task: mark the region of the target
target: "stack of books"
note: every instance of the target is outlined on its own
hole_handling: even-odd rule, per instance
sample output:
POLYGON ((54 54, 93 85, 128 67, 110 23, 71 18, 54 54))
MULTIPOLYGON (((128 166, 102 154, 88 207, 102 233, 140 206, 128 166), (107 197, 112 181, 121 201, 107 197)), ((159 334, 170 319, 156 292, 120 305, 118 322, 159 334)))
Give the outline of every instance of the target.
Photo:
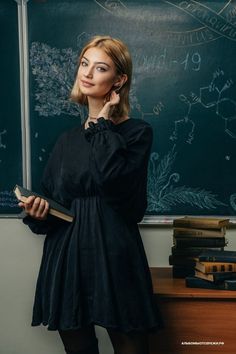
POLYGON ((226 232, 226 228, 229 224, 229 219, 197 217, 185 217, 176 219, 173 220, 173 240, 172 253, 169 257, 169 264, 172 265, 172 274, 174 278, 184 278, 187 276, 191 276, 195 275, 195 269, 196 257, 205 250, 223 250, 227 243, 225 236, 226 232))
POLYGON ((195 272, 194 276, 187 276, 185 279, 186 285, 187 287, 200 288, 227 290, 236 290, 236 251, 228 251, 224 250, 220 251, 213 250, 209 250, 202 253, 197 257, 195 267, 195 272))

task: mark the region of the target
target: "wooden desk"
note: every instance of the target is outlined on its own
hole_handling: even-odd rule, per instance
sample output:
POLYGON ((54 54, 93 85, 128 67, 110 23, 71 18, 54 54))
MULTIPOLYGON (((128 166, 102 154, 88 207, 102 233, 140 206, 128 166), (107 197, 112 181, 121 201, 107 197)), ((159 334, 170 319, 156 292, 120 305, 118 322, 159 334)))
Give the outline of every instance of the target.
POLYGON ((232 354, 236 353, 236 291, 216 290, 193 288, 187 288, 185 285, 185 279, 172 279, 171 267, 168 268, 151 268, 154 291, 158 305, 163 315, 165 324, 165 328, 154 335, 150 335, 150 354, 198 354, 219 353, 232 354), (218 344, 211 345, 212 342, 218 342, 218 344))

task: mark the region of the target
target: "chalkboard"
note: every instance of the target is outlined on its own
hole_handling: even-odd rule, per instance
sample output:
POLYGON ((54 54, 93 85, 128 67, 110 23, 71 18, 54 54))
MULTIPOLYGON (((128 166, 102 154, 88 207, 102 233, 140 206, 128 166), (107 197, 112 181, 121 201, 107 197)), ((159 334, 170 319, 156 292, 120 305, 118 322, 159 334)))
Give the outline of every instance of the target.
POLYGON ((133 58, 134 67, 132 88, 130 98, 132 109, 131 116, 145 120, 152 125, 154 132, 154 140, 149 166, 147 215, 170 216, 187 214, 198 215, 223 215, 236 216, 236 69, 235 63, 236 51, 236 1, 170 1, 162 0, 144 1, 95 0, 85 1, 36 0, 27 2, 28 12, 28 27, 30 67, 30 104, 32 163, 32 184, 34 189, 39 188, 39 179, 50 151, 59 133, 74 125, 81 124, 87 114, 81 107, 69 103, 68 97, 75 73, 77 56, 83 46, 91 36, 98 34, 118 37, 125 41, 129 47, 133 58))
POLYGON ((17 3, 12 0, 1 0, 0 5, 0 53, 0 75, 1 79, 0 94, 0 183, 0 214, 12 214, 18 212, 17 204, 12 192, 13 186, 17 183, 22 185, 22 154, 21 131, 20 89, 19 66, 19 53, 18 32, 17 3))

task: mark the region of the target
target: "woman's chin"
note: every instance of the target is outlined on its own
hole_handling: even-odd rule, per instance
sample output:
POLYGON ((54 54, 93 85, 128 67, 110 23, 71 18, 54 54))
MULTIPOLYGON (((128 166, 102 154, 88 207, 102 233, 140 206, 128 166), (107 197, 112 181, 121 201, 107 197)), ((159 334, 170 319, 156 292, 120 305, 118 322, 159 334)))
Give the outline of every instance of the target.
POLYGON ((99 99, 105 99, 106 95, 107 97, 107 92, 101 92, 101 90, 93 90, 95 89, 91 87, 89 88, 82 86, 79 87, 81 93, 86 96, 88 97, 99 99))
POLYGON ((104 101, 104 100, 106 96, 106 95, 97 94, 89 92, 82 92, 83 94, 87 96, 87 98, 95 99, 99 100, 104 101))

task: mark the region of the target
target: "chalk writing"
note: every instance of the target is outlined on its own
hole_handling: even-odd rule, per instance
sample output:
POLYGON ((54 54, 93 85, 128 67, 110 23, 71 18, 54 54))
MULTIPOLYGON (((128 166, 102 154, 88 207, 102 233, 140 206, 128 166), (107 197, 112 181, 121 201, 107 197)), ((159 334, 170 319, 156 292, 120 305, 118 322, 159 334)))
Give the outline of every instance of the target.
POLYGON ((6 144, 3 144, 2 136, 6 134, 7 132, 5 128, 1 133, 0 131, 0 148, 6 149, 6 144))
POLYGON ((18 206, 18 202, 13 192, 9 191, 1 191, 0 194, 0 207, 9 207, 14 208, 18 206))
POLYGON ((153 73, 164 70, 176 70, 177 66, 185 71, 189 70, 190 71, 200 71, 201 67, 201 55, 197 52, 193 52, 189 51, 181 56, 177 57, 177 55, 174 57, 169 53, 167 48, 164 48, 160 55, 156 55, 148 56, 141 53, 137 53, 133 56, 134 68, 134 73, 136 74, 152 72, 153 73))
POLYGON ((230 5, 232 6, 229 10, 227 14, 226 12, 225 18, 226 16, 227 21, 235 25, 236 23, 236 6, 234 5, 230 5))
POLYGON ((45 148, 42 148, 40 149, 43 154, 41 154, 38 158, 41 163, 43 161, 45 156, 46 150, 45 148))
POLYGON ((111 13, 115 13, 118 14, 121 10, 126 9, 126 7, 121 1, 117 0, 103 0, 97 1, 99 0, 94 0, 96 4, 97 3, 100 6, 105 10, 111 13))
POLYGON ((233 24, 229 22, 223 17, 218 14, 213 10, 197 1, 188 0, 186 1, 171 1, 163 0, 167 3, 172 5, 185 12, 196 19, 199 22, 204 25, 210 30, 214 32, 218 35, 223 36, 231 40, 236 40, 236 28, 233 24))
POLYGON ((235 8, 229 0, 226 4, 222 4, 222 8, 217 11, 214 10, 215 6, 214 2, 208 2, 203 4, 199 1, 194 0, 181 1, 161 0, 161 2, 176 9, 185 16, 187 15, 193 17, 200 26, 199 29, 195 27, 186 31, 179 29, 176 31, 159 31, 158 2, 137 7, 131 6, 129 2, 96 0, 95 3, 114 16, 126 19, 135 26, 134 31, 138 32, 142 27, 142 35, 151 35, 155 34, 156 37, 168 46, 182 47, 187 46, 194 46, 204 44, 223 37, 235 41, 236 39, 236 27, 233 20, 235 16, 235 8))
POLYGON ((153 113, 156 115, 159 115, 164 108, 164 104, 161 102, 160 102, 156 104, 153 109, 153 113))
POLYGON ((220 36, 213 33, 207 28, 202 28, 200 29, 194 30, 186 32, 182 31, 176 32, 164 32, 160 35, 161 39, 165 42, 167 46, 182 47, 195 46, 210 42, 219 38, 220 36))
POLYGON ((162 1, 192 17, 199 22, 200 26, 199 28, 195 28, 187 31, 176 31, 162 33, 161 36, 168 46, 184 47, 185 46, 194 46, 204 44, 224 37, 231 40, 236 40, 235 34, 236 28, 234 21, 236 12, 234 6, 230 0, 226 4, 222 4, 222 8, 218 12, 213 10, 215 6, 214 2, 210 2, 202 4, 198 1, 172 1, 162 0, 162 1))
POLYGON ((140 115, 140 118, 144 120, 147 118, 155 117, 156 116, 160 116, 161 112, 163 111, 165 107, 163 103, 162 102, 158 102, 153 108, 152 112, 144 112, 141 105, 138 103, 137 102, 133 108, 137 109, 140 115))

